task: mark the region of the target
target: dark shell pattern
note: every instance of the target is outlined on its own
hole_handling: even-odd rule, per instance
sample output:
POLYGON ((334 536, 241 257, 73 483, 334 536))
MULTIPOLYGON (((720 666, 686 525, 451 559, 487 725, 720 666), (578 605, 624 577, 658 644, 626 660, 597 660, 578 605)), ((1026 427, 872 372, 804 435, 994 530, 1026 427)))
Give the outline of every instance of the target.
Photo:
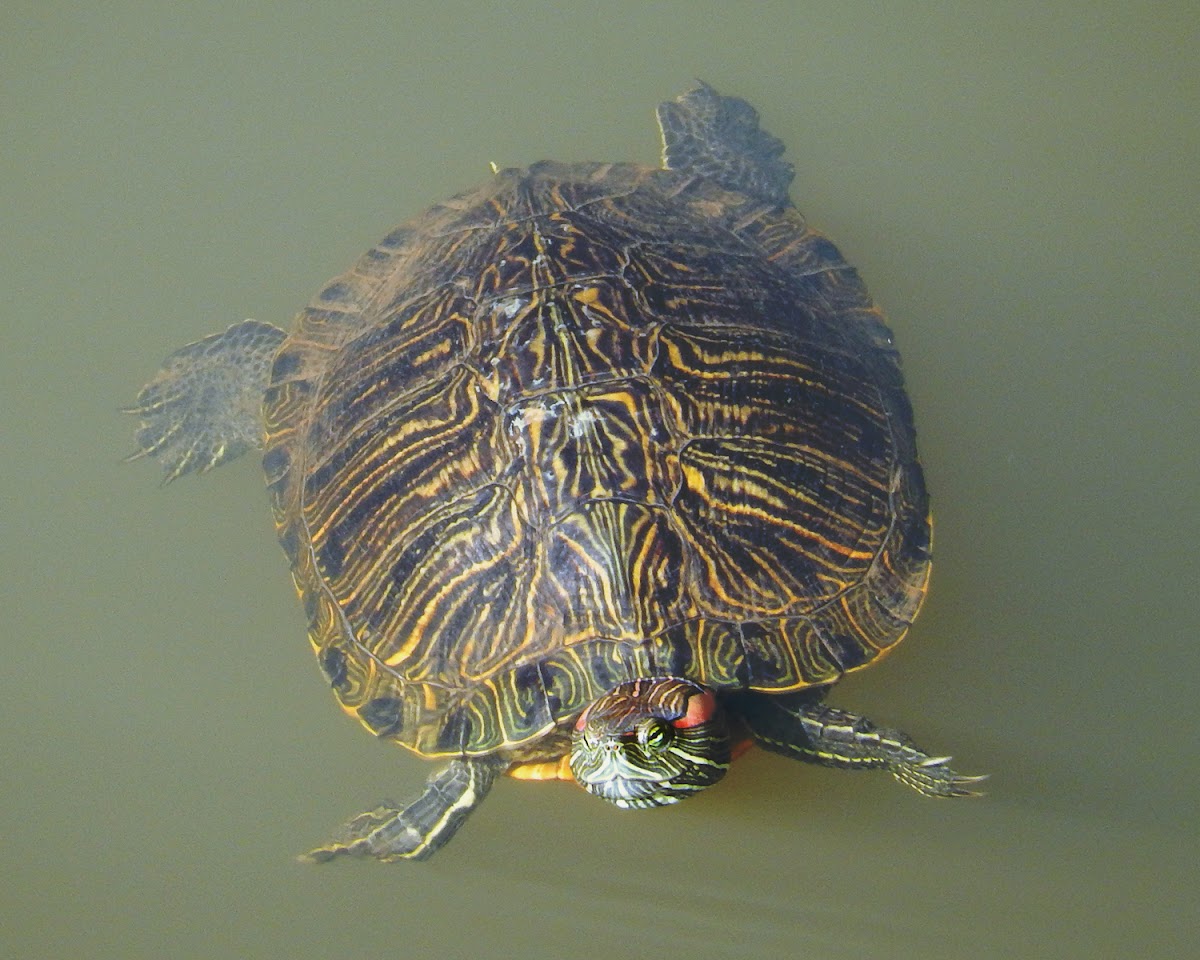
POLYGON ((399 228, 316 296, 277 355, 265 406, 268 440, 265 462, 279 533, 310 620, 310 639, 342 705, 373 731, 427 755, 560 756, 562 730, 589 702, 619 682, 650 675, 684 676, 715 688, 780 692, 829 683, 880 656, 903 637, 923 598, 928 574, 929 520, 910 412, 890 334, 852 266, 789 205, 762 201, 683 172, 629 164, 544 164, 506 171, 399 228))

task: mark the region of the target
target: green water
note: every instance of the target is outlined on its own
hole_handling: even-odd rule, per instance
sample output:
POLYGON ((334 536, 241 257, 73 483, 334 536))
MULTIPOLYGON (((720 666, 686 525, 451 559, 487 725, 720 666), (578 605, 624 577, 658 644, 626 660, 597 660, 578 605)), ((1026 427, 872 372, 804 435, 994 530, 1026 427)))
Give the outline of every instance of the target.
POLYGON ((2 287, 4 665, 0 678, 4 750, 0 956, 29 958, 625 957, 1020 958, 1185 957, 1197 943, 1197 627, 1200 242, 1200 10, 1194 3, 880 4, 727 3, 435 5, 236 3, 14 3, 0 11, 2 287), (571 786, 503 782, 450 848, 428 865, 302 867, 291 861, 346 815, 417 788, 428 767, 342 718, 313 664, 254 462, 159 490, 152 466, 121 466, 132 426, 116 412, 171 348, 249 315, 281 323, 397 221, 503 167, 542 159, 657 159, 653 106, 699 77, 754 101, 797 165, 796 202, 844 247, 889 313, 904 356, 938 523, 933 594, 909 641, 885 663, 846 682, 835 699, 904 728, 969 771, 992 773, 982 802, 926 802, 885 778, 857 777, 753 753, 715 790, 679 808, 636 815, 609 809, 571 786))

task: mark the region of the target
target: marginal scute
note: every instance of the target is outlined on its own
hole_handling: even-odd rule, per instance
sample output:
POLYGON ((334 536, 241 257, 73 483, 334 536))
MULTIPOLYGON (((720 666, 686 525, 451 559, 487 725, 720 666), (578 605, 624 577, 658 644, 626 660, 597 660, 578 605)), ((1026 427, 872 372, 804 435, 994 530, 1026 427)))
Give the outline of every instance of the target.
POLYGON ((378 736, 383 737, 394 736, 401 731, 403 723, 403 702, 397 697, 376 697, 361 707, 358 712, 363 723, 378 736))
POLYGON ((264 455, 262 463, 267 485, 269 489, 273 488, 283 480, 290 467, 290 453, 286 447, 278 446, 273 448, 264 455))
POLYGON ((767 692, 781 692, 835 682, 844 672, 843 665, 830 656, 811 620, 805 616, 743 622, 741 628, 746 660, 747 688, 767 692))
POLYGON ((335 647, 329 647, 320 654, 318 658, 321 667, 333 688, 340 689, 344 686, 346 679, 346 659, 341 650, 335 647))

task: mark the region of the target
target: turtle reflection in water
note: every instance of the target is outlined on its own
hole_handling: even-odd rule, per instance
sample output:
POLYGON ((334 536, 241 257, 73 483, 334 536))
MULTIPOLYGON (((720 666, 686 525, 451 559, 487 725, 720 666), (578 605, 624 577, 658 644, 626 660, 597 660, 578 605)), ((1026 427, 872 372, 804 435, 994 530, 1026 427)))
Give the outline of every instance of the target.
POLYGON ((208 469, 260 445, 278 533, 309 619, 311 645, 342 707, 375 734, 445 763, 411 804, 360 814, 311 859, 347 854, 422 860, 445 844, 501 775, 569 779, 623 808, 674 804, 722 778, 737 744, 749 740, 798 759, 851 769, 882 769, 926 796, 972 796, 973 783, 896 731, 822 702, 833 683, 884 655, 905 635, 926 594, 931 526, 911 414, 891 334, 856 273, 828 239, 808 227, 787 196, 793 171, 749 104, 702 85, 657 110, 664 147, 662 168, 620 163, 540 164, 496 176, 399 227, 317 295, 289 332, 251 320, 178 350, 137 397, 138 453, 161 461, 167 480, 208 469))

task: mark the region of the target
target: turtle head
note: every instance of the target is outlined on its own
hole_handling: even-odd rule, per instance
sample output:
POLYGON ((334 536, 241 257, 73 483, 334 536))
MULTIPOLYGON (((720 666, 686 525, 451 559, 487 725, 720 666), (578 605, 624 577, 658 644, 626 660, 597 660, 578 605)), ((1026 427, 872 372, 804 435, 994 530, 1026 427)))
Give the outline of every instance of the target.
POLYGON ((671 805, 718 781, 730 767, 731 742, 727 721, 714 693, 707 688, 680 678, 664 677, 623 682, 592 703, 577 720, 569 764, 576 780, 589 792, 626 809, 671 805))

